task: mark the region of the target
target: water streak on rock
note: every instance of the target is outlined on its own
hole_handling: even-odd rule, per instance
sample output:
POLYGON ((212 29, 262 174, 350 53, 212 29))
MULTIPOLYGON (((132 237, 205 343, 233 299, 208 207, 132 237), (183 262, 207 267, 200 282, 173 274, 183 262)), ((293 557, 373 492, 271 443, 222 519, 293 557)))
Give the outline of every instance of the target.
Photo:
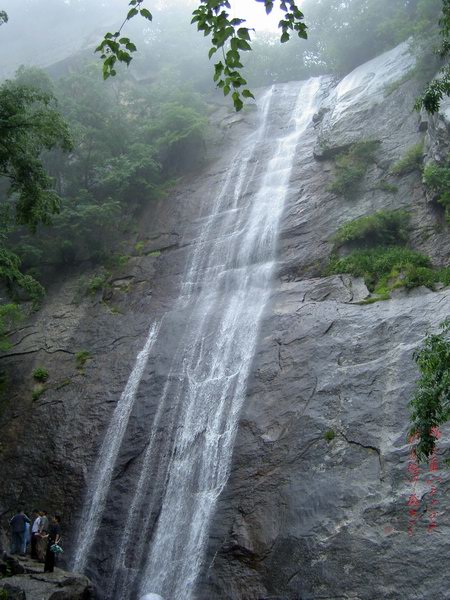
POLYGON ((151 324, 145 346, 138 355, 133 369, 123 392, 114 412, 100 450, 99 456, 93 471, 79 528, 78 540, 76 546, 76 553, 73 566, 74 571, 80 572, 84 570, 88 556, 101 520, 115 464, 135 400, 137 390, 143 375, 153 345, 157 337, 160 324, 151 324))

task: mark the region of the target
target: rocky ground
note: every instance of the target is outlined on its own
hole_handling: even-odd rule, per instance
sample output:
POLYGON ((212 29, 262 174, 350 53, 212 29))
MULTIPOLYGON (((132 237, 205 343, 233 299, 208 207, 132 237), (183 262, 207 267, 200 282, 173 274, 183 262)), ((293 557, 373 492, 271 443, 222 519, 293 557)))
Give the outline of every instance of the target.
POLYGON ((79 574, 68 572, 56 567, 53 573, 43 573, 43 564, 26 557, 14 557, 5 553, 0 561, 0 597, 4 600, 93 600, 94 592, 91 584, 87 577, 79 574))

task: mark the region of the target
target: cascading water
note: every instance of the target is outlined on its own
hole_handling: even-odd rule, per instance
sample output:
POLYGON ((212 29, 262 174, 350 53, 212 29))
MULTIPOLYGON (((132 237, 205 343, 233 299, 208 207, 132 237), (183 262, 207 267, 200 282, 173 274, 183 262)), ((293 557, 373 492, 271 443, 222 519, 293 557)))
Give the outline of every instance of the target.
MULTIPOLYGON (((245 396, 246 385, 255 349, 261 318, 271 292, 279 220, 283 209, 297 147, 316 110, 320 82, 318 78, 294 85, 290 84, 269 91, 261 102, 259 128, 242 143, 226 174, 220 191, 209 204, 209 213, 203 221, 199 237, 193 246, 176 306, 164 316, 167 323, 178 314, 183 314, 183 329, 158 406, 127 515, 114 543, 116 549, 114 566, 105 598, 125 600, 148 594, 158 594, 169 600, 188 600, 195 597, 195 585, 202 563, 210 522, 217 500, 227 480, 239 415, 245 396), (284 121, 281 131, 271 122, 281 115, 284 121)), ((112 448, 101 450, 88 496, 75 566, 83 569, 104 509, 107 490, 125 427, 157 330, 153 326, 128 385, 105 437, 117 439, 112 448)))
POLYGON ((137 390, 147 363, 150 352, 158 333, 159 326, 152 323, 144 347, 138 355, 133 369, 110 422, 107 434, 104 439, 100 450, 99 457, 95 466, 91 484, 85 501, 83 514, 76 547, 76 553, 74 561, 74 569, 79 572, 84 570, 88 555, 100 522, 112 476, 113 469, 115 464, 135 400, 137 390))

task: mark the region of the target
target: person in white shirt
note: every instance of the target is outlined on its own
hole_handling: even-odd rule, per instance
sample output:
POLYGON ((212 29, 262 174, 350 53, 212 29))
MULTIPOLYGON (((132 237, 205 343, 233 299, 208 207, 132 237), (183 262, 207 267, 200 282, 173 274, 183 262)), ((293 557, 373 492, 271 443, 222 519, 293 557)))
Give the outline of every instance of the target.
POLYGON ((36 508, 33 512, 33 518, 34 518, 31 530, 31 558, 38 559, 37 549, 37 545, 40 538, 40 531, 41 519, 42 519, 40 511, 39 512, 36 508))

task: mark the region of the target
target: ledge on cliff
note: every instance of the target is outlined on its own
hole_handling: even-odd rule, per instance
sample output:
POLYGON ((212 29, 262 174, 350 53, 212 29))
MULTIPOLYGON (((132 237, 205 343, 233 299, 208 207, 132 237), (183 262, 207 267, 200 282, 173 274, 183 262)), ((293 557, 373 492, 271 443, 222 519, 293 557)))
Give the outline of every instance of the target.
POLYGON ((0 600, 94 600, 94 589, 89 579, 82 574, 68 572, 56 567, 53 573, 43 573, 43 564, 28 557, 14 557, 4 553, 0 563, 0 600))

